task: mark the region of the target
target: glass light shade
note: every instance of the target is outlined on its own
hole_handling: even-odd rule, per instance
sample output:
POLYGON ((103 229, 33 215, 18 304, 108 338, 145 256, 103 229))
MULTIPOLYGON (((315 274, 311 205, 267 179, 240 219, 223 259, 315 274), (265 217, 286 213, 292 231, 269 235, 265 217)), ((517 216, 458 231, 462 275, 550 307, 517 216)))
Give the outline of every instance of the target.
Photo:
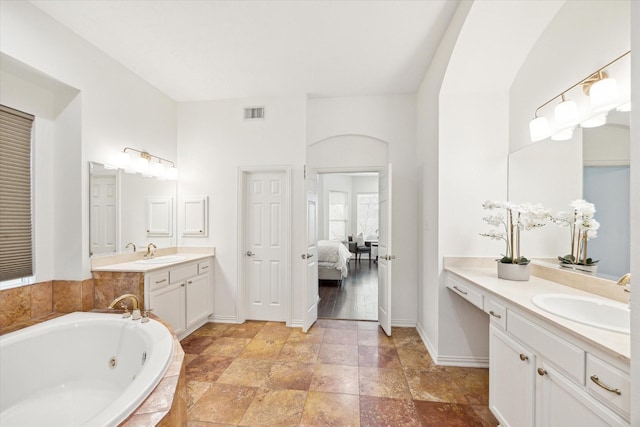
POLYGON ((165 176, 165 169, 164 165, 160 162, 155 162, 157 163, 153 163, 151 172, 153 176, 163 179, 165 176))
POLYGON ((620 105, 616 108, 617 111, 622 112, 627 112, 631 111, 631 102, 629 101, 626 102, 620 105))
POLYGON ((119 152, 117 159, 117 166, 120 168, 125 169, 129 168, 129 167, 131 163, 131 158, 129 154, 130 153, 123 152, 119 152))
POLYGON ((135 167, 136 171, 142 174, 146 174, 148 172, 149 168, 149 160, 143 157, 139 157, 136 162, 136 166, 135 167))
POLYGON ((583 128, 593 128, 601 126, 605 124, 606 123, 607 113, 603 113, 587 119, 581 122, 580 126, 583 128))
POLYGON ((178 169, 175 167, 170 167, 167 171, 166 178, 170 180, 177 180, 178 173, 178 169))
POLYGON ((560 128, 576 125, 579 121, 579 116, 578 112, 577 105, 574 101, 568 100, 569 101, 564 101, 557 105, 554 110, 556 125, 560 128))
POLYGON ((565 129, 560 131, 556 133, 551 136, 551 139, 555 141, 563 141, 571 139, 573 136, 573 128, 568 128, 570 129, 565 129))
POLYGON ((618 96, 619 98, 618 86, 616 80, 611 78, 605 78, 596 82, 589 88, 589 92, 591 109, 596 112, 607 111, 615 107, 619 101, 618 96))
POLYGON ((548 138, 550 135, 550 127, 548 121, 545 117, 536 117, 529 123, 530 135, 532 141, 535 142, 548 138))

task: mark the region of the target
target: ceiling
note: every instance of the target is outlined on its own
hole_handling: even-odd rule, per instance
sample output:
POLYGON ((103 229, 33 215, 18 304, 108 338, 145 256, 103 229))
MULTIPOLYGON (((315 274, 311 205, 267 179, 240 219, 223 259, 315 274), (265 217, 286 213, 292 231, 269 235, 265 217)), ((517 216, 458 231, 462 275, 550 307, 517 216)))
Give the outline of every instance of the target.
POLYGON ((457 5, 457 0, 369 1, 172 1, 34 0, 30 2, 175 100, 181 102, 234 98, 277 96, 302 94, 312 97, 378 95, 416 92, 419 86, 457 5))

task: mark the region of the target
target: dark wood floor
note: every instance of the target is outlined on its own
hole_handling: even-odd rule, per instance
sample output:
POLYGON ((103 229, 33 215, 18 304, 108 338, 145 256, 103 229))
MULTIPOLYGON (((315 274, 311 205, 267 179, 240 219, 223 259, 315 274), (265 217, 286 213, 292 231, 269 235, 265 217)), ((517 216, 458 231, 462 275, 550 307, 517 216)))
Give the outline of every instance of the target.
POLYGON ((320 302, 318 308, 318 317, 323 318, 377 321, 378 283, 378 273, 377 264, 364 259, 360 262, 350 261, 348 277, 343 280, 343 286, 338 285, 333 281, 320 281, 319 288, 320 302))

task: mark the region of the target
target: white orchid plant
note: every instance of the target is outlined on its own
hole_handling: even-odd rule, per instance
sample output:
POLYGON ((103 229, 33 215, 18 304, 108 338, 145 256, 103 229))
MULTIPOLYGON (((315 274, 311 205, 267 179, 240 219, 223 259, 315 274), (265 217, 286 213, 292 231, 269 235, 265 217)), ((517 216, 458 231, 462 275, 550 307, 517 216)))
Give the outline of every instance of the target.
POLYGON ((521 243, 521 230, 530 230, 544 226, 543 221, 549 217, 549 210, 545 209, 541 204, 532 204, 528 203, 518 204, 514 204, 509 202, 488 200, 483 204, 483 208, 490 210, 500 210, 482 219, 495 228, 486 233, 481 233, 482 236, 489 237, 494 240, 503 240, 506 244, 506 250, 499 262, 524 265, 529 264, 530 260, 521 255, 520 249, 521 243))
POLYGON ((588 239, 589 240, 597 237, 597 231, 600 225, 594 217, 596 211, 594 205, 585 200, 579 199, 572 202, 568 205, 572 208, 572 212, 560 212, 552 219, 554 223, 563 227, 569 227, 571 240, 571 250, 570 254, 557 257, 563 264, 574 264, 586 266, 593 266, 600 260, 594 260, 587 256, 588 239))

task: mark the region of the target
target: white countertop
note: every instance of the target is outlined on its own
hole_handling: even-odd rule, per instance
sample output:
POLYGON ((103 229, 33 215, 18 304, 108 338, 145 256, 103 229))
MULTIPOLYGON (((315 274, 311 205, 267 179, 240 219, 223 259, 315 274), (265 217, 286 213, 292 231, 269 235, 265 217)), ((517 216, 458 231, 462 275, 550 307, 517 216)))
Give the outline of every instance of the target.
POLYGON ((92 271, 101 272, 139 272, 143 273, 174 266, 198 260, 204 259, 208 257, 213 257, 213 254, 199 253, 180 253, 176 254, 171 254, 171 256, 176 256, 186 257, 183 260, 165 263, 141 263, 140 260, 111 264, 93 268, 92 271))
POLYGON ((446 266, 445 269, 473 283, 484 290, 515 305, 525 313, 542 319, 551 323, 558 328, 623 361, 630 362, 630 335, 604 330, 557 316, 540 309, 531 302, 532 297, 539 294, 554 293, 594 297, 606 299, 602 297, 535 276, 531 276, 529 281, 520 282, 498 279, 495 268, 474 268, 454 266, 446 266))

